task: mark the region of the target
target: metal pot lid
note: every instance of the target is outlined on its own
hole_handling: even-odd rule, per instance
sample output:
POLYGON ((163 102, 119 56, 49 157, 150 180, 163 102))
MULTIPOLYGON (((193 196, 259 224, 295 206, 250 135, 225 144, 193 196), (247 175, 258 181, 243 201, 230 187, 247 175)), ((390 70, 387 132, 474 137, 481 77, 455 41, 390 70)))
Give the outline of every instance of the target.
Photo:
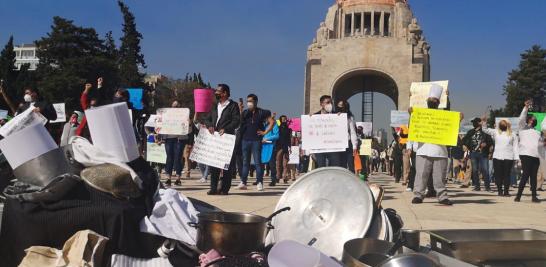
POLYGON ((274 217, 272 222, 275 227, 272 231, 274 241, 293 240, 304 244, 313 243, 313 246, 325 254, 341 260, 343 250, 343 246, 346 241, 356 238, 364 237, 372 222, 374 211, 374 201, 372 193, 367 184, 356 178, 354 174, 343 168, 329 167, 315 170, 303 176, 288 188, 277 203, 276 210, 286 207, 292 207, 290 212, 274 217))

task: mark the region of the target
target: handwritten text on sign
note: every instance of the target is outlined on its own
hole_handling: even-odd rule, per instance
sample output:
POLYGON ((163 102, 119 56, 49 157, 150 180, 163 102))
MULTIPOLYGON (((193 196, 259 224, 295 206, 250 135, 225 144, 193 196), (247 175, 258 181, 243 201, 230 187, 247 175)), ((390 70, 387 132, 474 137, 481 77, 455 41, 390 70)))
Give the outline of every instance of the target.
POLYGON ((164 144, 160 145, 152 142, 148 142, 147 144, 146 153, 146 159, 148 162, 152 162, 164 164, 166 163, 166 152, 164 144))
POLYGON ((210 166, 226 170, 229 168, 235 144, 235 135, 225 134, 220 136, 218 132, 215 132, 214 135, 210 134, 208 130, 202 127, 195 141, 195 143, 192 152, 190 156, 190 160, 210 166))
POLYGON ((429 96, 430 90, 433 84, 439 85, 443 88, 443 92, 441 97, 440 102, 439 108, 447 108, 448 92, 448 87, 449 81, 438 81, 434 82, 412 82, 410 90, 411 95, 410 98, 410 107, 420 107, 427 108, 427 100, 429 96))
POLYGON ((289 156, 289 160, 288 164, 299 164, 300 162, 300 150, 299 146, 291 146, 291 148, 289 156))
POLYGON ((190 110, 186 108, 163 108, 157 110, 156 127, 156 132, 160 134, 171 135, 187 135, 189 132, 189 118, 190 110))
POLYGON ((342 149, 348 147, 348 129, 347 114, 343 113, 341 114, 326 114, 309 116, 307 115, 302 115, 302 143, 303 149, 309 150, 318 149, 342 149))
POLYGON ((364 139, 360 140, 362 141, 359 152, 359 155, 371 156, 372 154, 372 140, 370 139, 364 139))
POLYGON ((457 145, 457 139, 460 122, 460 113, 456 112, 433 109, 418 108, 414 108, 410 120, 410 124, 409 139, 410 141, 443 145, 453 146, 457 145))
POLYGON ((391 122, 390 126, 393 127, 400 127, 404 125, 408 125, 409 121, 409 113, 406 111, 391 110, 391 122))

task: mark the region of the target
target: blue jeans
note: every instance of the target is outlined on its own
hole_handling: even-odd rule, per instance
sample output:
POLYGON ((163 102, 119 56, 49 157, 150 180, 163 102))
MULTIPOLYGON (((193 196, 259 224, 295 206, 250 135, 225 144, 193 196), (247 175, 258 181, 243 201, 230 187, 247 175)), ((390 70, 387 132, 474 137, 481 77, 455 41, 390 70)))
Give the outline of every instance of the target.
POLYGON ((198 167, 202 175, 202 178, 207 179, 209 174, 209 166, 201 163, 198 163, 198 167))
POLYGON ((256 178, 258 183, 263 183, 263 167, 261 161, 261 141, 249 141, 243 140, 241 146, 242 144, 242 151, 243 165, 241 179, 242 183, 246 185, 249 172, 250 168, 251 155, 254 160, 254 164, 256 169, 256 178))
POLYGON ((186 144, 186 140, 180 140, 177 138, 166 138, 165 141, 165 147, 167 159, 166 160, 165 170, 169 178, 172 174, 173 168, 176 173, 176 175, 180 176, 182 172, 183 167, 182 160, 182 154, 186 144))
POLYGON ((472 181, 475 188, 480 188, 480 184, 479 173, 481 173, 482 174, 486 189, 490 189, 490 181, 488 172, 489 170, 489 161, 487 155, 485 155, 480 152, 471 152, 471 156, 470 154, 472 165, 472 181))

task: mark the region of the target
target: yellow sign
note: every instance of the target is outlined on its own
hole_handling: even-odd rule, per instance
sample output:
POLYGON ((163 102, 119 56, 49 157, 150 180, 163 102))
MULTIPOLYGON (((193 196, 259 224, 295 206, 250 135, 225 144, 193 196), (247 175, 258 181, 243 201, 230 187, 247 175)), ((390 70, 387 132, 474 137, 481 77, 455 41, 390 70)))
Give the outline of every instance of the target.
POLYGON ((362 145, 361 143, 359 154, 362 155, 371 156, 372 154, 372 140, 370 139, 362 139, 362 145))
POLYGON ((440 110, 434 109, 414 108, 410 118, 409 140, 416 142, 436 144, 440 145, 455 146, 457 145, 457 139, 460 123, 460 113, 458 112, 440 110))

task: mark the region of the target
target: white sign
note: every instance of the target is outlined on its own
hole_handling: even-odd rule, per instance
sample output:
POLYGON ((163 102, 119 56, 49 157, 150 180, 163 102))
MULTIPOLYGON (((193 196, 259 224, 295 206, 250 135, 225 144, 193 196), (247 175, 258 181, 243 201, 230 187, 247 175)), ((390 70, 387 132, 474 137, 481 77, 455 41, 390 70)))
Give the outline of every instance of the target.
POLYGON ((206 128, 201 128, 197 137, 196 137, 194 146, 190 156, 190 160, 210 166, 226 170, 229 168, 235 144, 235 135, 225 134, 221 135, 216 131, 213 136, 206 128))
POLYGON ((300 162, 300 150, 299 146, 291 146, 291 152, 290 150, 289 160, 288 164, 299 164, 300 162))
POLYGON ((366 136, 372 136, 373 128, 373 123, 371 122, 355 122, 357 129, 359 126, 363 128, 363 134, 366 136))
POLYGON ((8 111, 6 110, 4 110, 0 109, 0 119, 6 119, 8 115, 8 111))
POLYGON ((190 110, 187 108, 163 108, 157 110, 156 128, 155 129, 157 133, 167 135, 187 135, 189 132, 189 118, 190 110))
POLYGON ((36 123, 40 123, 44 126, 48 121, 41 113, 33 112, 33 108, 29 108, 18 115, 4 125, 0 129, 0 135, 6 137, 26 127, 36 123))
POLYGON ((449 81, 436 81, 432 82, 412 82, 410 90, 410 107, 420 107, 427 108, 427 100, 429 96, 430 90, 433 84, 439 85, 444 89, 441 97, 440 102, 439 109, 443 109, 447 107, 448 93, 448 87, 449 81))
POLYGON ((55 103, 57 104, 53 104, 53 106, 55 110, 57 115, 57 119, 53 121, 50 121, 50 123, 55 123, 66 122, 66 118, 65 103, 55 103))
POLYGON ((166 159, 167 157, 165 148, 164 144, 158 144, 151 142, 147 142, 146 153, 146 161, 151 162, 166 164, 166 159))
POLYGON ((158 116, 154 114, 152 114, 147 121, 144 126, 146 127, 150 127, 155 128, 156 124, 156 119, 157 121, 158 116))
POLYGON ((511 127, 512 132, 516 133, 519 132, 519 117, 500 117, 495 119, 495 125, 496 129, 498 129, 499 123, 501 120, 505 120, 509 122, 511 127))
POLYGON ((393 127, 400 127, 404 125, 408 126, 410 116, 408 112, 406 111, 391 110, 391 122, 390 126, 393 127))
POLYGON ((304 150, 327 149, 344 149, 348 147, 348 122, 346 113, 342 113, 340 114, 325 114, 309 116, 310 115, 302 115, 302 146, 304 150))

